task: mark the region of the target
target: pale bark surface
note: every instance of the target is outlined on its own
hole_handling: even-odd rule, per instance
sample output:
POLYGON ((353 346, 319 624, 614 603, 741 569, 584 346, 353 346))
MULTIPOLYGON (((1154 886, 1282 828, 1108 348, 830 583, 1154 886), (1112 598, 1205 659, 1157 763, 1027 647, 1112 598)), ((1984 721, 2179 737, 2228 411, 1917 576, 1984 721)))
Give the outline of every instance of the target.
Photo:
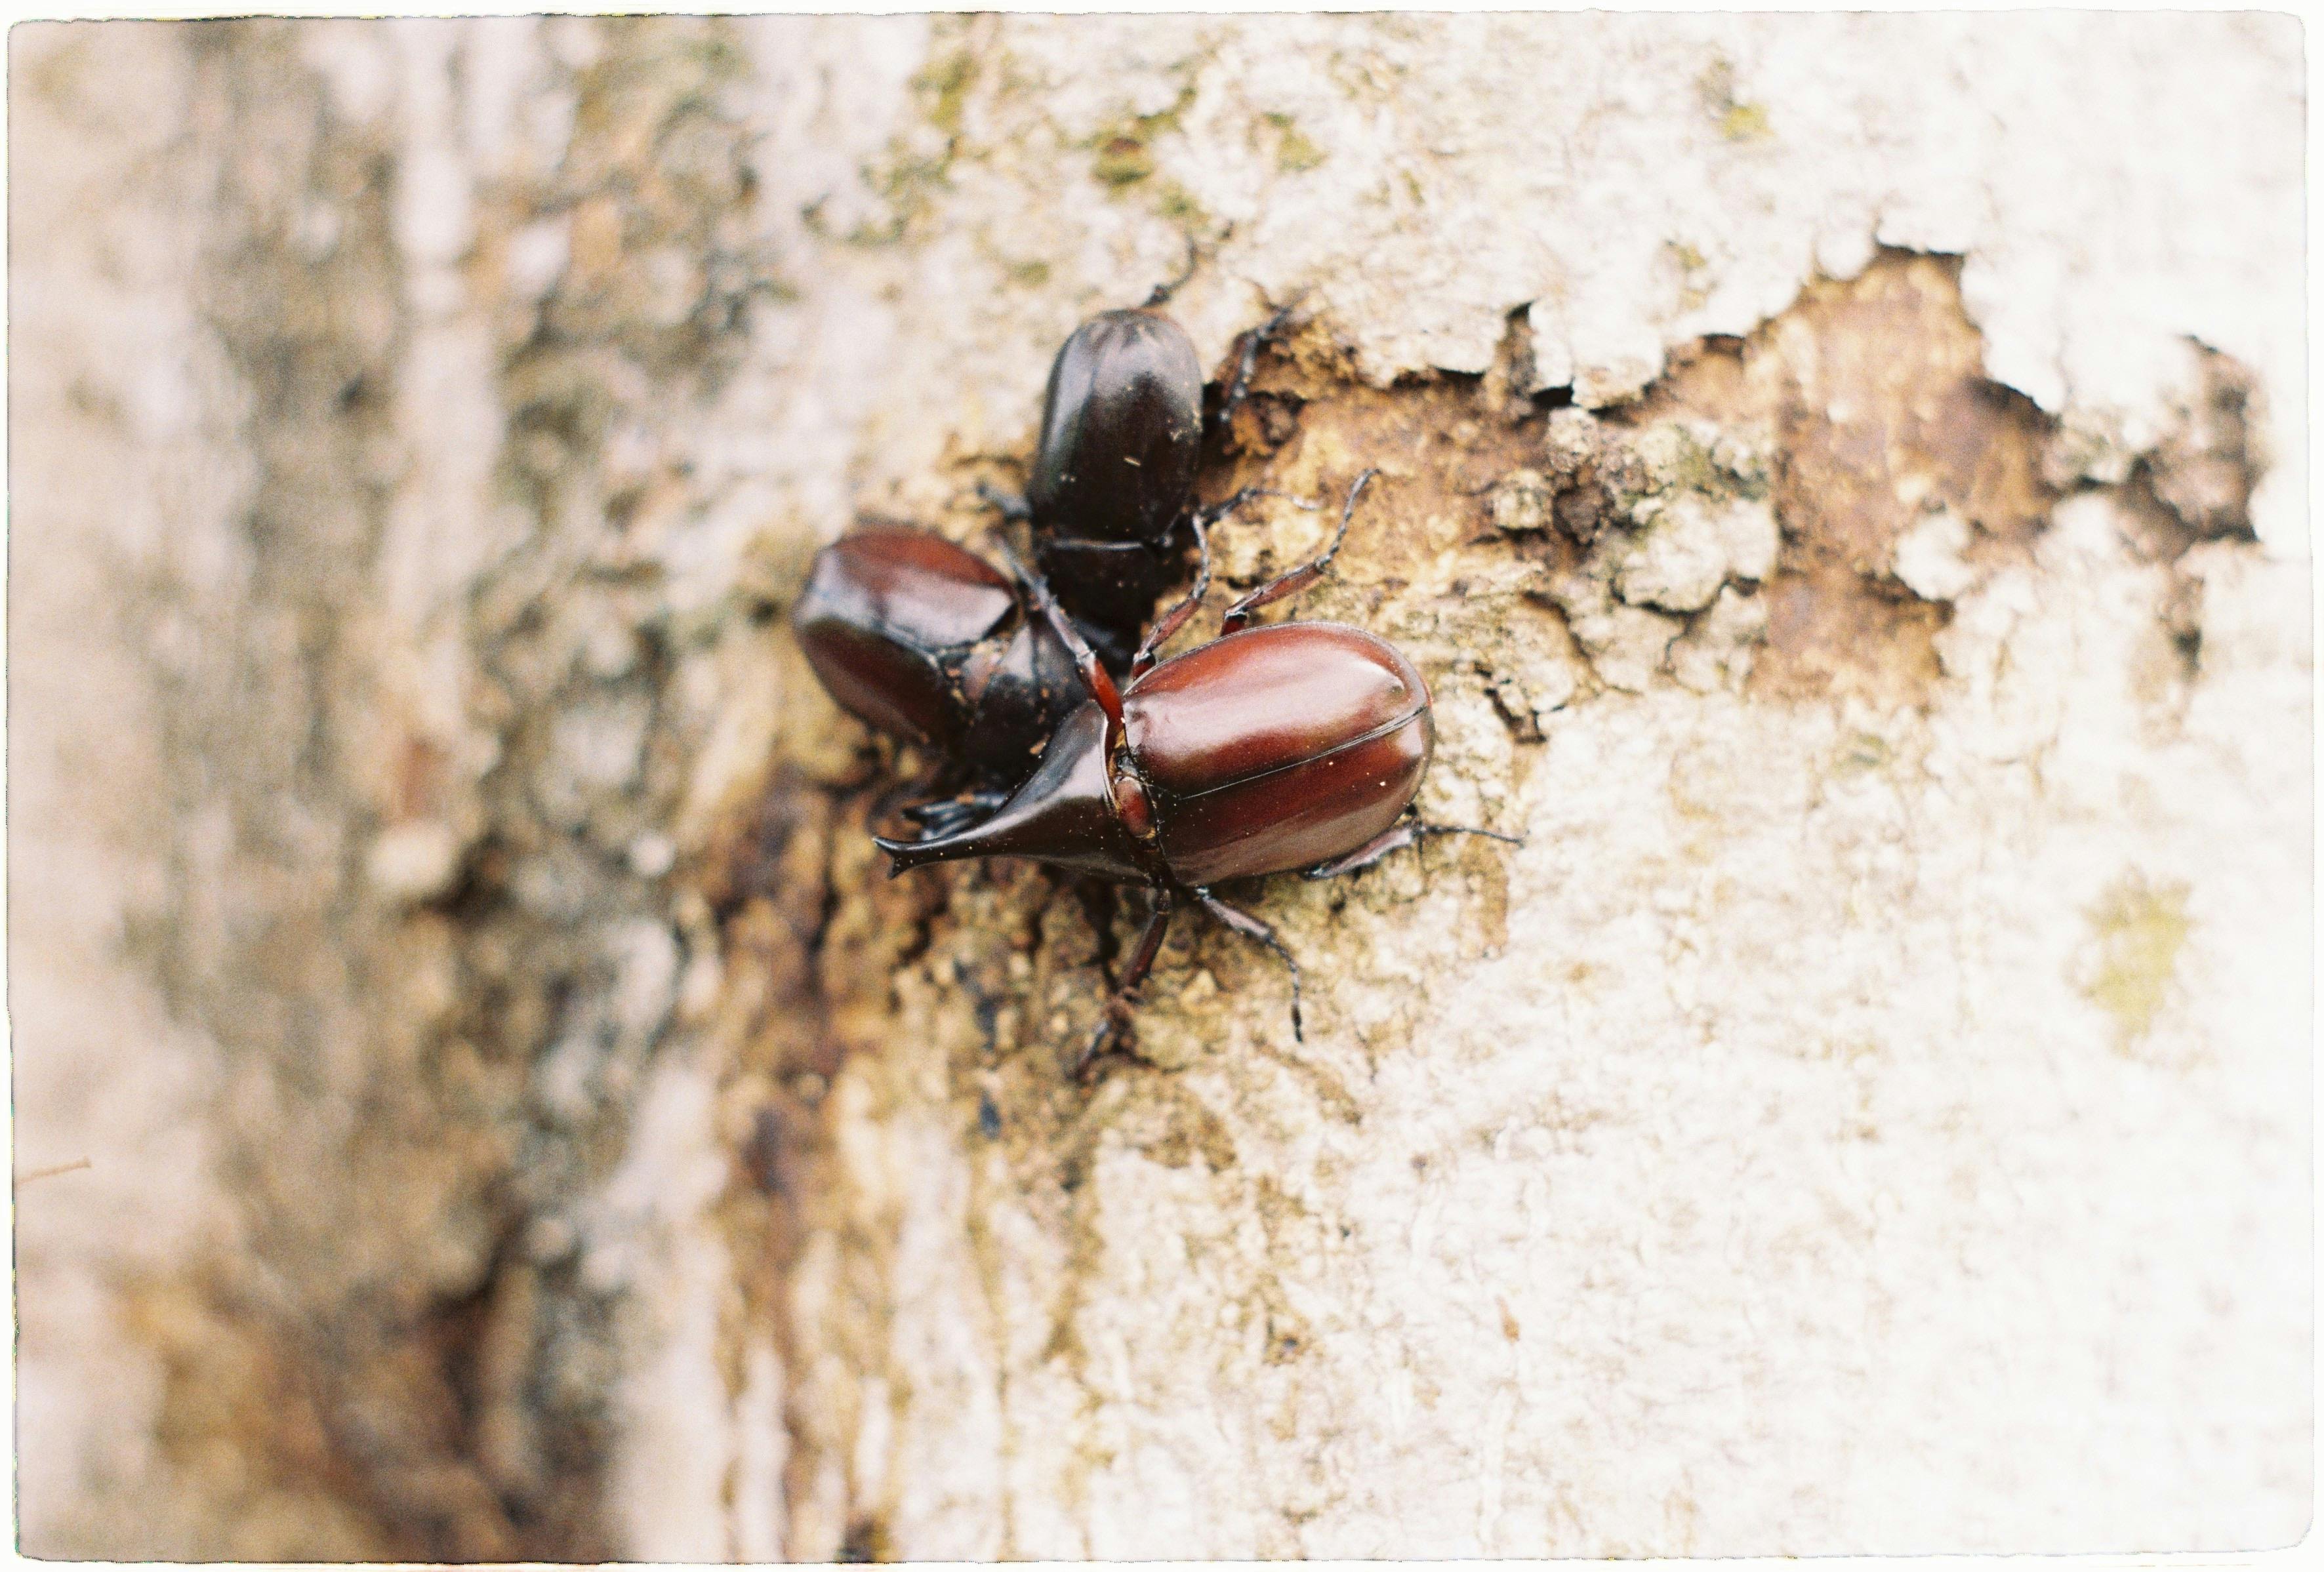
MULTIPOLYGON (((951 19, 39 26, 11 33, 10 917, 24 1546, 43 1555, 464 1558, 1697 1554, 2255 1547, 2298 1539, 2310 1514, 2312 732, 2301 281, 2301 32, 2284 17, 1568 17, 951 19), (1203 260, 1174 306, 1206 360, 1295 295, 1302 314, 1205 492, 1256 478, 1311 496, 1384 472, 1306 615, 1359 621, 1410 652, 1437 696, 1431 816, 1524 832, 1524 847, 1442 841, 1351 880, 1243 890, 1306 968, 1309 1029, 1293 1042, 1280 967, 1231 933, 1182 923, 1140 1014, 1141 1062, 1078 1087, 1062 1071, 1136 923, 1019 864, 883 878, 867 829, 892 798, 898 764, 815 686, 781 622, 815 548, 868 515, 982 538, 975 483, 1021 479, 1048 358, 1075 321, 1176 272, 1191 238, 1203 260)), ((1314 548, 1328 519, 1275 503, 1218 532, 1221 571, 1245 585, 1314 548)))

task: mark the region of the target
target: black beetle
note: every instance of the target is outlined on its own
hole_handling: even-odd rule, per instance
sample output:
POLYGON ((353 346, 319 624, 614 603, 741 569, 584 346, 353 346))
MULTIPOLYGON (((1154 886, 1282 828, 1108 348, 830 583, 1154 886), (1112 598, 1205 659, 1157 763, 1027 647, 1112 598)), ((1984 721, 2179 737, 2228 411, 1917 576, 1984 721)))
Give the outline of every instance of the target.
MULTIPOLYGON (((1181 525, 1216 519, 1242 499, 1239 496, 1203 512, 1194 508, 1194 483, 1205 432, 1203 373, 1187 334, 1159 309, 1174 285, 1157 289, 1143 307, 1107 311, 1080 325, 1061 346, 1047 381, 1036 458, 1022 501, 984 493, 1010 516, 1030 519, 1036 566, 1111 668, 1120 670, 1146 616, 1181 568, 1181 525)), ((1225 425, 1246 396, 1259 345, 1278 332, 1293 308, 1286 307, 1241 338, 1237 366, 1217 418, 1225 425)))
POLYGON ((1351 490, 1337 534, 1322 556, 1245 595, 1226 611, 1220 638, 1157 665, 1155 651, 1196 610, 1207 581, 1207 552, 1194 593, 1151 630, 1133 658, 1128 687, 1119 690, 1038 575, 1019 568, 1019 576, 1074 659, 1088 700, 1066 716, 1033 774, 988 818, 912 842, 880 838, 895 874, 939 860, 1015 855, 1154 891, 1154 912, 1075 1072, 1087 1069, 1110 1034, 1126 1025, 1129 1007, 1162 944, 1175 907, 1188 902, 1278 953, 1292 969, 1294 1034, 1302 1036, 1298 966, 1269 925, 1218 900, 1210 887, 1218 881, 1301 869, 1313 878, 1354 871, 1427 833, 1500 833, 1424 824, 1406 817, 1433 751, 1434 721, 1426 683, 1395 647, 1360 628, 1323 621, 1248 627, 1257 611, 1305 587, 1325 571, 1344 539, 1357 499, 1375 472, 1366 471, 1351 490))
POLYGON ((791 619, 802 652, 835 701, 877 730, 936 749, 945 760, 937 780, 968 792, 907 811, 933 832, 943 832, 992 809, 1024 776, 1064 717, 1084 700, 1071 653, 1043 618, 1028 615, 1010 580, 973 553, 925 529, 883 524, 852 533, 819 551, 791 619))

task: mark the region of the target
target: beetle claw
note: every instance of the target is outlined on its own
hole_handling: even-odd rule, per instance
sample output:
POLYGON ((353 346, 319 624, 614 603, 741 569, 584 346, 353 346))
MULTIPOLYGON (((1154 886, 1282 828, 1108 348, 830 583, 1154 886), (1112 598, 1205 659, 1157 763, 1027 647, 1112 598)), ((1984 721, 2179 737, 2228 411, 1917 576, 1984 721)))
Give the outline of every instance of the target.
POLYGON ((1094 1068, 1102 1060, 1113 1054, 1130 1056, 1128 1050, 1118 1045, 1114 1040, 1129 1028, 1125 1016, 1118 1016, 1114 1007, 1110 1006, 1076 1059, 1072 1071, 1073 1079, 1078 1082, 1087 1082, 1094 1068))
POLYGON ((1010 522, 1023 522, 1030 519, 1030 510, 1025 496, 1006 494, 984 481, 978 481, 975 489, 980 499, 1001 512, 1005 519, 1010 522))
POLYGON ((1261 339, 1270 339, 1277 336, 1305 300, 1310 291, 1307 287, 1302 287, 1283 305, 1273 312, 1257 331, 1261 339))

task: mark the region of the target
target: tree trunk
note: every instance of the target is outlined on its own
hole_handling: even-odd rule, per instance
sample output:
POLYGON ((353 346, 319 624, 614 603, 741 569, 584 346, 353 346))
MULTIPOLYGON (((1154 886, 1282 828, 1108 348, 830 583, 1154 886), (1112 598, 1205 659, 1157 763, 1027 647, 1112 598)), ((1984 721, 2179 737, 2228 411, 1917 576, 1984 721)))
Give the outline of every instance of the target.
MULTIPOLYGON (((2310 1512, 2311 703, 2302 332, 2301 32, 2284 16, 1402 16, 37 24, 11 32, 11 900, 23 1545, 42 1556, 422 1559, 1589 1555, 2230 1549, 2295 1540, 2310 1512), (1295 607, 1390 638, 1427 676, 1440 730, 1426 814, 1526 838, 1434 840, 1351 879, 1244 888, 1305 970, 1304 1041, 1276 958, 1219 927, 1177 924, 1138 1015, 1139 1053, 1084 1086, 1065 1073, 1142 909, 1019 862, 884 877, 868 835, 917 767, 834 707, 783 622, 815 549, 869 517, 985 538, 977 483, 1021 484, 1048 359, 1074 323, 1180 272, 1173 310, 1213 372, 1274 306, 1298 305, 1203 494, 1252 482, 1331 501, 1377 466, 1334 570, 1295 607)), ((1214 532, 1223 584, 1245 587, 1314 550, 1337 516, 1273 500, 1214 532)))

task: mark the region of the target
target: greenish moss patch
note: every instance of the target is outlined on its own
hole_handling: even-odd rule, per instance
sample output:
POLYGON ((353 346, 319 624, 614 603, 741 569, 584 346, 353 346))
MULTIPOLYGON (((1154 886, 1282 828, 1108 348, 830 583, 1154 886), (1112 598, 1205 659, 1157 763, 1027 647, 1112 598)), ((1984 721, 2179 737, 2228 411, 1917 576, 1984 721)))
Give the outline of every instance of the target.
POLYGON ((1142 139, 1134 135, 1119 133, 1107 138, 1097 146, 1092 171, 1102 183, 1117 188, 1127 186, 1147 179, 1154 172, 1155 165, 1150 150, 1142 139))
POLYGON ((1197 92, 1189 74, 1170 106, 1150 115, 1131 116, 1102 128, 1083 144, 1093 150, 1093 174, 1102 184, 1120 189, 1150 178, 1157 168, 1151 148, 1158 136, 1179 129, 1185 110, 1192 105, 1197 92))
POLYGON ((964 48, 936 59, 913 78, 912 87, 926 103, 925 115, 930 124, 949 137, 957 134, 962 123, 965 99, 975 75, 974 56, 964 48))
POLYGON ((891 142, 889 158, 883 162, 864 166, 860 174, 865 184, 887 204, 889 214, 885 222, 858 224, 844 237, 846 244, 862 248, 895 244, 907 237, 931 209, 935 192, 950 187, 951 149, 934 156, 913 156, 891 142))
POLYGON ((1705 286, 1702 275, 1708 262, 1707 257, 1694 246, 1685 242, 1666 242, 1666 250, 1682 273, 1678 304, 1682 310, 1696 310, 1710 299, 1710 291, 1705 286))
POLYGON ((1720 133, 1728 141, 1743 142, 1759 139, 1773 134, 1765 107, 1756 103, 1729 104, 1720 118, 1720 133))
POLYGON ((1156 182, 1152 188, 1156 209, 1159 215, 1183 229, 1193 231, 1209 228, 1210 219, 1206 209, 1178 182, 1166 178, 1156 182))
POLYGON ((1268 112, 1262 116, 1276 132, 1275 164, 1279 172, 1295 173, 1313 169, 1323 163, 1327 156, 1323 149, 1299 129, 1294 117, 1287 113, 1268 112))
POLYGON ((2124 1046, 2148 1034, 2173 985, 2179 958, 2192 924, 2187 912, 2188 887, 2182 883, 2150 884, 2134 869, 2113 883, 2086 912, 2097 955, 2083 985, 2083 994, 2116 1020, 2124 1046))
POLYGON ((1723 139, 1732 142, 1745 142, 1772 136, 1772 128, 1766 107, 1755 102, 1740 100, 1736 97, 1734 67, 1729 60, 1717 57, 1697 79, 1698 96, 1723 139))

